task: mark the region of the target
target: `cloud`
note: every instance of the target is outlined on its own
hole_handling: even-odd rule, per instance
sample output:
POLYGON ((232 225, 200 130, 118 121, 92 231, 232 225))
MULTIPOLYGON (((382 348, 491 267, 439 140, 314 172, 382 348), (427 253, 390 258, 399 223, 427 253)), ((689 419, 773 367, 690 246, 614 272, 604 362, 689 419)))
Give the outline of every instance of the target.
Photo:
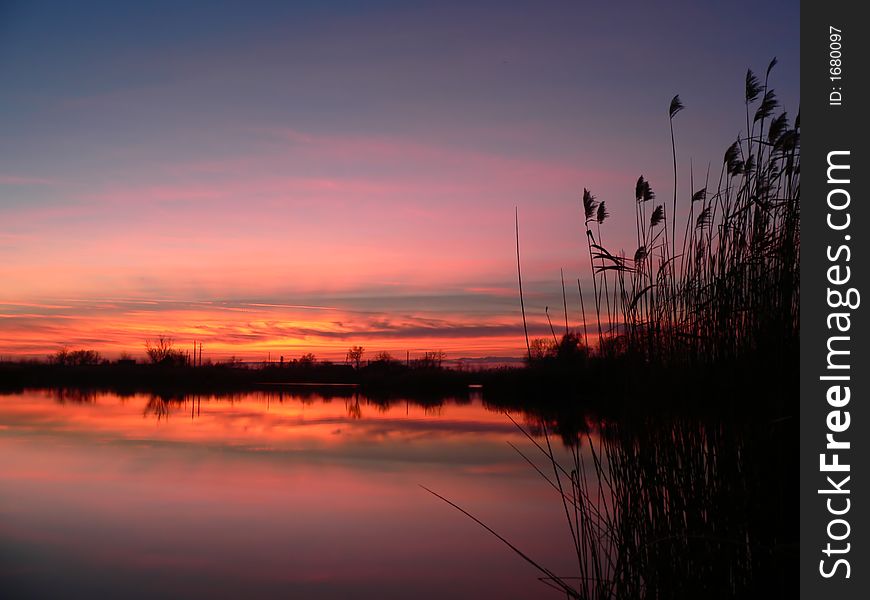
MULTIPOLYGON (((496 299, 491 303, 479 294, 469 295, 423 296, 425 308, 408 311, 419 299, 409 295, 392 302, 387 296, 378 300, 379 310, 363 309, 355 305, 354 298, 336 296, 330 304, 305 305, 262 301, 247 302, 234 300, 201 302, 110 299, 102 301, 81 300, 62 303, 0 303, 0 344, 3 354, 41 356, 52 353, 62 346, 94 348, 110 355, 126 350, 141 354, 145 339, 168 334, 182 348, 196 340, 204 344, 206 357, 218 359, 232 355, 260 359, 265 353, 295 355, 314 350, 321 358, 342 359, 348 345, 362 343, 372 351, 384 350, 401 353, 438 349, 446 350, 450 357, 521 354, 522 330, 515 306, 502 307, 496 299)), ((530 317, 530 334, 545 335, 550 331, 543 319, 530 317)))

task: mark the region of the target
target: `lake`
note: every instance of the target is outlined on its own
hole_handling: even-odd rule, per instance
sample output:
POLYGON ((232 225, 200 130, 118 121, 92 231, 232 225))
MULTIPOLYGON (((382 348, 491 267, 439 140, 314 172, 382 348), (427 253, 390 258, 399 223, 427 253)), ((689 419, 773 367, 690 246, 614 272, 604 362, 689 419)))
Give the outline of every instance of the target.
MULTIPOLYGON (((5 597, 244 598, 498 598, 565 597, 539 581, 539 573, 474 522, 420 487, 425 485, 467 509, 536 560, 560 574, 575 574, 576 559, 559 496, 507 442, 514 444, 533 458, 537 450, 504 413, 486 406, 479 397, 426 404, 405 400, 375 402, 343 389, 335 395, 320 391, 248 393, 230 397, 182 397, 40 390, 0 396, 0 579, 5 597)), ((566 450, 554 439, 557 453, 566 450)))

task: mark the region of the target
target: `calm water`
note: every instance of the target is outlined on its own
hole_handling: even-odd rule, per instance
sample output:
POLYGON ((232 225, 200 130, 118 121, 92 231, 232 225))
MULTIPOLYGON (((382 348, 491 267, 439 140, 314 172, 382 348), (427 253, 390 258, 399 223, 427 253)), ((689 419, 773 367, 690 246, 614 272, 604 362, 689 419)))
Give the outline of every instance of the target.
POLYGON ((504 415, 488 409, 478 400, 427 407, 401 400, 384 407, 361 398, 325 398, 321 395, 247 394, 228 399, 206 397, 169 401, 148 395, 127 396, 33 391, 0 397, 0 587, 3 597, 352 598, 482 598, 563 597, 538 581, 538 573, 473 522, 418 487, 422 483, 463 506, 553 571, 573 575, 572 548, 559 498, 506 441, 531 452, 531 445, 504 415))

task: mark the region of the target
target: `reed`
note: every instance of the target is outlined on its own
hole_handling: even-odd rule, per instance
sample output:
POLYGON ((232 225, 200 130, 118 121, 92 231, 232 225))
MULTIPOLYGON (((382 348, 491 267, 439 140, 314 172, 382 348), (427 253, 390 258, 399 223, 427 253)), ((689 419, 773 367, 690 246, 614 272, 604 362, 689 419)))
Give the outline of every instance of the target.
MULTIPOLYGON (((779 104, 769 82, 775 59, 768 66, 763 80, 748 70, 745 90, 746 132, 725 150, 716 187, 711 190, 709 168, 702 188, 695 189, 694 168, 690 166, 690 193, 680 195, 674 119, 685 108, 678 95, 672 99, 668 112, 673 161, 673 194, 668 212, 643 175, 635 183, 636 249, 631 257, 607 249, 602 236, 608 209, 587 189, 583 190, 582 207, 598 333, 597 364, 600 373, 630 372, 659 379, 618 389, 631 398, 622 404, 636 410, 617 419, 585 417, 578 423, 541 418, 537 437, 510 417, 531 444, 531 455, 511 444, 557 494, 576 560, 576 574, 556 574, 537 563, 475 517, 442 496, 438 496, 488 530, 541 572, 543 581, 571 599, 765 597, 794 594, 797 536, 793 526, 797 508, 785 506, 799 479, 789 454, 796 445, 797 428, 787 413, 767 421, 760 410, 748 422, 737 418, 699 418, 682 409, 666 417, 637 409, 666 395, 704 395, 707 406, 736 409, 737 400, 701 388, 691 373, 725 373, 748 385, 753 401, 762 399, 770 412, 783 409, 782 397, 765 397, 759 382, 776 369, 794 382, 799 333, 800 206, 800 116, 791 124, 784 112, 774 116, 779 104), (567 461, 553 449, 549 432, 560 430, 568 452, 567 461)), ((545 308, 554 343, 538 364, 569 345, 579 348, 579 336, 567 333, 559 344, 545 308)), ((562 361, 575 377, 581 361, 562 361)), ((585 339, 589 339, 579 279, 585 339)))
MULTIPOLYGON (((671 102, 669 112, 675 188, 670 212, 658 203, 650 183, 641 175, 635 186, 636 249, 631 257, 608 250, 602 240, 602 224, 609 213, 590 191, 584 190, 582 203, 599 334, 598 353, 604 357, 616 348, 649 363, 667 365, 709 364, 763 355, 793 357, 799 339, 800 195, 800 116, 791 124, 785 112, 774 116, 779 104, 768 82, 776 60, 772 60, 762 82, 751 70, 747 72, 745 96, 747 131, 725 151, 715 189, 709 189, 709 171, 703 187, 692 190, 679 201, 674 119, 685 108, 678 95, 671 102), (677 219, 684 218, 684 226, 677 228, 677 219)), ((694 187, 694 170, 689 175, 694 187)))

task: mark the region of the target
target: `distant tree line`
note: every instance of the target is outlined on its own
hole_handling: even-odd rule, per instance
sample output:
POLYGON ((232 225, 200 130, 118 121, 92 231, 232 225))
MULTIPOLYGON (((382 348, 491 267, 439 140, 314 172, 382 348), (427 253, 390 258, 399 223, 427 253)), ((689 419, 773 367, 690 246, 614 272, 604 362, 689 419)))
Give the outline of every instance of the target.
MULTIPOLYGON (((377 352, 371 360, 363 361, 366 350, 363 346, 354 345, 346 351, 345 364, 359 370, 365 367, 400 367, 404 366, 422 369, 441 369, 447 355, 441 350, 425 352, 412 360, 409 355, 407 361, 401 361, 386 351, 377 352)), ((149 338, 145 342, 145 351, 148 364, 179 367, 197 365, 188 352, 176 348, 173 338, 162 335, 154 339, 149 338)), ((47 357, 50 364, 65 366, 81 366, 111 363, 96 350, 70 350, 66 347, 47 357)), ((284 355, 280 357, 280 363, 264 362, 262 366, 299 367, 308 368, 316 366, 328 367, 334 364, 329 360, 318 360, 314 353, 307 352, 294 359, 285 361, 284 355)), ((204 363, 199 359, 198 365, 242 368, 246 364, 235 355, 228 359, 215 364, 209 360, 204 363)), ((133 364, 137 361, 128 352, 122 352, 116 364, 133 364)), ((541 340, 535 340, 536 349, 541 344, 541 340)))
POLYGON ((70 350, 63 348, 49 357, 49 362, 56 365, 65 366, 81 366, 102 364, 104 360, 99 352, 92 350, 70 350))

